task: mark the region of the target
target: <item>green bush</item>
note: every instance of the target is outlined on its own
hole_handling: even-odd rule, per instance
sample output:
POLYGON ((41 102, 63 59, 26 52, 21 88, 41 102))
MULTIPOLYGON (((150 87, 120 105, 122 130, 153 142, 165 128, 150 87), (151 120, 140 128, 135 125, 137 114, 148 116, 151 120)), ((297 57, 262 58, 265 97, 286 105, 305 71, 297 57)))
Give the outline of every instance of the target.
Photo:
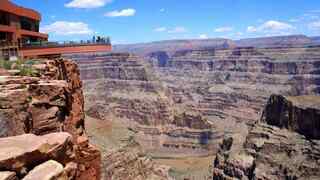
POLYGON ((0 60, 0 67, 3 68, 7 70, 11 70, 11 69, 13 62, 5 60, 0 60))
POLYGON ((16 61, 12 61, 2 60, 0 58, 0 68, 2 68, 8 70, 19 70, 19 73, 18 71, 17 75, 24 76, 38 76, 38 72, 31 66, 38 63, 34 60, 29 60, 25 61, 21 60, 20 59, 16 61), (14 63, 14 67, 13 65, 14 63))
POLYGON ((18 74, 18 75, 23 76, 37 76, 37 71, 32 68, 32 66, 28 65, 24 65, 26 64, 22 65, 18 68, 20 71, 18 74))

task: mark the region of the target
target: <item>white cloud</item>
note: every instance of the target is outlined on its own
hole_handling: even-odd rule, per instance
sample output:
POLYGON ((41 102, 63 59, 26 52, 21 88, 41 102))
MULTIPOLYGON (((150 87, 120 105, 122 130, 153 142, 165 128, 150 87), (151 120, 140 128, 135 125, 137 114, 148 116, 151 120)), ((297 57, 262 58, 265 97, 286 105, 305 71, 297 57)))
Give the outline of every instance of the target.
POLYGON ((88 24, 81 22, 75 22, 61 21, 57 21, 49 25, 44 26, 41 30, 43 32, 49 33, 53 33, 59 35, 83 35, 92 34, 94 31, 89 28, 88 24))
POLYGON ((199 39, 208 39, 208 35, 206 34, 200 34, 199 37, 199 39))
POLYGON ((131 8, 127 8, 129 9, 118 10, 120 11, 115 10, 117 11, 112 11, 105 14, 105 16, 110 17, 123 17, 134 16, 136 14, 136 10, 131 8))
POLYGON ((320 30, 320 21, 316 21, 311 23, 307 26, 311 29, 314 30, 320 30))
POLYGON ((217 28, 213 31, 221 33, 222 32, 229 32, 233 30, 233 28, 231 27, 221 27, 217 28))
POLYGON ((251 32, 249 33, 256 32, 273 33, 278 33, 287 32, 295 29, 295 27, 287 23, 282 22, 273 20, 270 20, 257 27, 253 26, 249 26, 247 29, 247 32, 251 32))
POLYGON ((247 32, 256 32, 258 30, 253 26, 248 26, 247 28, 247 32))
POLYGON ((170 30, 168 30, 168 33, 182 33, 187 32, 187 29, 184 27, 178 27, 180 26, 176 27, 170 30))
POLYGON ((163 32, 167 31, 167 28, 165 27, 157 27, 159 28, 155 28, 154 31, 159 32, 163 32))
POLYGON ((66 4, 65 3, 65 7, 72 8, 96 8, 105 6, 107 4, 112 2, 112 0, 72 0, 72 1, 66 4))

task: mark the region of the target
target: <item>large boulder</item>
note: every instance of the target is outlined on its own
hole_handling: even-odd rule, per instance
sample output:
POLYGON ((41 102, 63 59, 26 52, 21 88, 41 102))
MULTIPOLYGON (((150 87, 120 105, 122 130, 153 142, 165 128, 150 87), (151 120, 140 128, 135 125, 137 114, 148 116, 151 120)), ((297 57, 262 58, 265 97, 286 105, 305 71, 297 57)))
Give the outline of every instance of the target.
POLYGON ((1 172, 0 173, 0 180, 17 180, 16 173, 14 172, 7 171, 3 171, 1 172))
POLYGON ((5 138, 0 138, 0 169, 5 170, 14 171, 18 173, 22 173, 26 170, 30 170, 34 165, 50 159, 54 159, 61 162, 65 162, 70 161, 74 159, 74 153, 72 139, 71 135, 67 133, 56 133, 52 134, 49 134, 41 137, 30 134, 24 134, 24 135, 5 138))
POLYGON ((55 161, 51 160, 48 161, 37 166, 28 173, 22 180, 68 180, 68 178, 64 170, 64 169, 63 165, 55 161))

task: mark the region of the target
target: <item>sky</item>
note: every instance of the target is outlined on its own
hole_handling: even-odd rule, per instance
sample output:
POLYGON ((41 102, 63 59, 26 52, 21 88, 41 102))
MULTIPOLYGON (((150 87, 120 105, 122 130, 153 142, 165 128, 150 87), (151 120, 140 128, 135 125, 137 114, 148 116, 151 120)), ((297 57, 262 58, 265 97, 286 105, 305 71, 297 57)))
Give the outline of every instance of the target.
POLYGON ((49 34, 49 41, 75 41, 92 39, 92 36, 109 36, 114 44, 123 44, 175 39, 195 39, 224 38, 237 39, 270 36, 298 34, 304 34, 310 36, 320 36, 320 0, 11 0, 19 5, 37 10, 42 14, 42 18, 40 30, 49 34))

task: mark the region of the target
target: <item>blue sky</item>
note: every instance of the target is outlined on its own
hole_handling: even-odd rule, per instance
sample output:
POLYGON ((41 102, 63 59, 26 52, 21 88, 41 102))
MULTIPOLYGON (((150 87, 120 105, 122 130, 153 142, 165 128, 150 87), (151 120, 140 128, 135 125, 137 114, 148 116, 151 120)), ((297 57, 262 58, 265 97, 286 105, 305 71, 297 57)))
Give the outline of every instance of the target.
POLYGON ((266 36, 297 34, 305 34, 311 36, 320 35, 320 0, 11 0, 19 5, 34 9, 42 13, 42 17, 41 30, 48 33, 50 40, 55 41, 90 39, 94 35, 110 36, 114 44, 125 43, 132 43, 154 41, 172 39, 201 39, 221 37, 235 39, 266 36))

